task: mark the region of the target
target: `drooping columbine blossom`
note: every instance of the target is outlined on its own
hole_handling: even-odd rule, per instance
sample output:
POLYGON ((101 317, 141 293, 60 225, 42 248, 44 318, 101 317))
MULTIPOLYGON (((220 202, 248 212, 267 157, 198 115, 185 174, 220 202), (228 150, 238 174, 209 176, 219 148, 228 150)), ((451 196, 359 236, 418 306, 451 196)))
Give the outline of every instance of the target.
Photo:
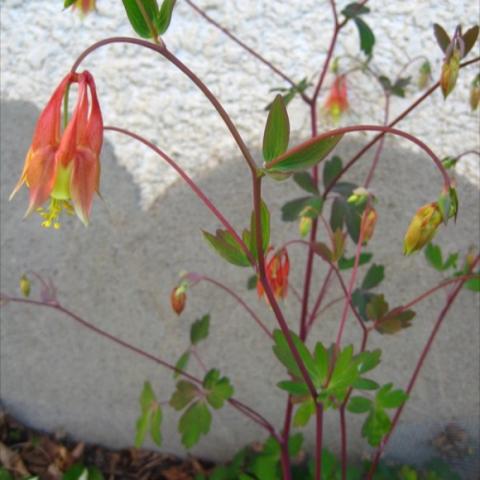
POLYGON ((36 209, 44 219, 41 226, 59 228, 59 215, 64 210, 68 213, 75 212, 82 222, 87 226, 91 210, 94 193, 98 192, 100 171, 99 157, 103 141, 103 123, 94 81, 90 73, 86 71, 82 73, 70 73, 63 79, 39 117, 21 176, 10 197, 10 200, 25 182, 30 191, 27 215, 36 209), (62 131, 62 103, 72 83, 78 83, 78 93, 75 107, 66 127, 62 131), (44 210, 41 206, 50 199, 48 207, 44 210))
POLYGON ((419 250, 431 240, 435 234, 438 227, 442 222, 442 215, 437 201, 423 206, 417 211, 408 228, 404 240, 404 254, 407 255, 419 250))
POLYGON ((347 91, 346 75, 337 75, 332 85, 328 96, 325 102, 324 107, 325 111, 329 114, 332 119, 334 123, 338 123, 341 116, 349 107, 347 91))
MULTIPOLYGON (((267 262, 266 265, 266 274, 267 280, 273 292, 274 296, 278 299, 282 299, 286 297, 288 289, 289 261, 288 253, 286 249, 282 249, 281 251, 275 252, 267 262)), ((263 296, 265 292, 262 284, 259 279, 257 283, 257 292, 260 299, 263 296)))
POLYGON ((77 9, 80 11, 81 15, 86 15, 92 11, 96 10, 96 0, 74 0, 71 4, 73 9, 77 9))

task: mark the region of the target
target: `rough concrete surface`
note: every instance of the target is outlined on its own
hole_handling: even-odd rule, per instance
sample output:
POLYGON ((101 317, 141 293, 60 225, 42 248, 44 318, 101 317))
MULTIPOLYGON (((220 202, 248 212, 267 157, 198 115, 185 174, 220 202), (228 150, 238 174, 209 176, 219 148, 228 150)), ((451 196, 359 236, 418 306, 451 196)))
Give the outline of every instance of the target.
MULTIPOLYGON (((244 287, 250 271, 225 264, 201 240, 200 229, 214 230, 219 224, 183 183, 177 182, 146 213, 138 207, 139 194, 126 171, 116 162, 110 142, 117 139, 110 135, 102 156, 102 200, 96 200, 90 228, 85 229, 76 218, 67 219, 59 232, 42 229, 36 215, 21 222, 28 194, 24 188, 11 204, 5 201, 18 176, 39 110, 28 102, 6 101, 1 107, 1 291, 12 294, 18 291, 18 278, 29 269, 51 278, 57 286, 62 304, 96 325, 152 353, 174 362, 187 345, 190 325, 195 318, 209 311, 212 316, 211 336, 198 350, 206 365, 218 367, 232 379, 238 397, 278 425, 283 417, 284 399, 274 385, 286 375, 274 359, 269 340, 235 301, 208 284, 201 284, 188 293, 188 307, 179 319, 170 310, 169 295, 181 269, 204 273, 238 290, 271 328, 275 324, 271 311, 244 287)), ((50 310, 10 304, 1 308, 1 399, 6 408, 34 427, 51 430, 62 429, 81 439, 120 447, 132 445, 138 398, 144 379, 150 379, 161 401, 168 400, 174 386, 171 373, 93 334, 65 316, 50 310)), ((397 457, 420 461, 433 453, 428 441, 449 422, 456 422, 472 434, 474 445, 478 445, 479 405, 479 297, 464 291, 442 327, 389 452, 397 457)), ((381 290, 393 305, 405 303, 423 289, 436 284, 440 277, 427 267, 422 254, 406 258, 401 254, 403 234, 415 209, 438 196, 441 178, 422 154, 403 149, 403 142, 389 139, 372 187, 378 197, 379 223, 370 247, 375 250, 375 261, 385 265, 387 280, 381 290)), ((419 305, 413 327, 394 337, 372 336, 371 347, 382 346, 385 357, 377 378, 404 386, 445 298, 441 293, 419 305)), ((235 152, 220 162, 218 167, 197 177, 200 186, 214 201, 238 229, 248 222, 249 176, 246 166, 235 152)), ((211 435, 193 449, 193 453, 224 460, 239 446, 262 437, 264 433, 228 407, 215 414, 211 435)), ((457 224, 442 228, 437 239, 446 251, 464 250, 479 239, 478 189, 461 177, 457 178, 461 208, 457 224)), ((265 181, 265 196, 272 213, 273 241, 277 246, 296 235, 296 226, 280 222, 279 208, 286 200, 303 194, 292 182, 265 181)), ((323 318, 312 332, 311 341, 333 342, 341 309, 340 305, 323 318)), ((164 451, 183 452, 176 429, 177 413, 167 412, 164 427, 164 451)), ((302 246, 291 247, 292 285, 301 285, 305 254, 302 246)), ((334 450, 338 448, 337 415, 327 415, 326 444, 334 450)), ((359 437, 359 419, 348 420, 352 434, 349 444, 352 452, 361 453, 366 447, 359 437)), ((293 294, 284 303, 288 323, 295 327, 300 308, 293 294)), ((344 141, 337 150, 345 159, 364 143, 365 135, 354 142, 344 141)), ((367 172, 370 156, 346 178, 361 181, 367 172)), ((313 285, 318 289, 326 270, 317 261, 313 285)), ((358 339, 358 329, 350 318, 345 342, 358 339)), ((313 432, 307 428, 307 447, 313 448, 313 432)), ((135 145, 136 155, 143 156, 144 147, 135 145)), ((339 291, 332 290, 327 298, 334 299, 339 291)), ((472 464, 478 460, 478 453, 468 460, 472 464)), ((35 283, 33 295, 39 294, 35 283)), ((194 365, 192 371, 201 374, 194 365)))
MULTIPOLYGON (((154 139, 192 171, 198 172, 214 167, 227 156, 234 146, 217 114, 194 86, 172 66, 154 54, 130 45, 111 45, 94 52, 83 64, 95 77, 106 123, 131 129, 154 139)), ((3 99, 29 100, 42 107, 78 55, 93 42, 108 36, 133 35, 119 0, 98 0, 98 13, 82 20, 70 11, 62 12, 62 0, 5 0, 1 2, 2 37, 0 62, 2 71, 1 95, 3 99)), ((166 45, 201 78, 219 98, 249 144, 259 145, 266 116, 263 107, 273 96, 269 89, 288 85, 196 14, 184 1, 178 1, 173 22, 165 37, 166 45)), ((316 78, 328 48, 332 30, 330 2, 314 0, 197 0, 199 4, 213 17, 277 65, 296 81, 316 78)), ((375 55, 371 67, 393 79, 407 61, 426 54, 432 63, 433 78, 439 78, 442 56, 433 36, 432 22, 439 22, 451 33, 459 22, 466 26, 479 21, 480 3, 469 0, 418 0, 385 2, 381 0, 371 0, 368 21, 376 35, 375 55)), ((478 139, 475 130, 463 128, 477 118, 468 107, 468 88, 476 72, 471 67, 461 72, 458 85, 446 104, 438 91, 411 116, 400 124, 402 128, 415 133, 441 156, 459 154, 457 146, 461 145, 461 150, 477 149, 478 139)), ((175 174, 147 151, 140 158, 129 140, 120 137, 115 140, 117 157, 139 187, 141 205, 146 208, 176 180, 175 174)), ((344 123, 379 123, 383 121, 383 94, 376 82, 357 72, 349 76, 350 112, 344 123)), ((294 100, 289 107, 293 131, 299 135, 308 135, 310 124, 309 114, 300 100, 294 100)), ((339 36, 338 55, 359 55, 358 33, 352 23, 339 36)), ((477 156, 465 156, 458 168, 478 184, 477 156)), ((418 60, 403 72, 413 78, 413 85, 407 89, 409 98, 417 96, 416 80, 420 64, 418 60)), ((395 98, 391 107, 392 117, 404 109, 408 101, 395 98)), ((320 106, 324 101, 333 78, 329 73, 320 96, 320 106)), ((356 64, 344 56, 341 61, 343 72, 356 64)), ((337 1, 340 10, 350 1, 337 1)))

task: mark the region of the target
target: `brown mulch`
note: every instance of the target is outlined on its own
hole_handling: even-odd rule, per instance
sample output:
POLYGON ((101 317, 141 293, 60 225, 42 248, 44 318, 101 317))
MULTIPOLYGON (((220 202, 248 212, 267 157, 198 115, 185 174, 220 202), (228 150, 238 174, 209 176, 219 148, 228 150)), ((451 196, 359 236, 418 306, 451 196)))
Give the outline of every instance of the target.
POLYGON ((111 450, 95 445, 87 445, 82 442, 75 442, 61 434, 49 434, 36 431, 25 426, 4 412, 0 410, 0 465, 8 470, 15 479, 21 479, 32 475, 39 476, 41 480, 61 480, 64 472, 75 463, 80 463, 88 467, 95 466, 102 472, 106 480, 193 480, 196 474, 206 474, 212 468, 212 464, 192 458, 181 459, 172 455, 137 449, 111 450))

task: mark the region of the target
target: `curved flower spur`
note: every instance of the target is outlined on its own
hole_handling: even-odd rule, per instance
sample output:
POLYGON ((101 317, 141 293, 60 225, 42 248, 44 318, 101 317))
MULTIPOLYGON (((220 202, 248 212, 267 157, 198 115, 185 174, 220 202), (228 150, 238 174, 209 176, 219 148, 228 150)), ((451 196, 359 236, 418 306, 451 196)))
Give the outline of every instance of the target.
POLYGON ((55 91, 37 121, 31 145, 25 159, 25 163, 21 176, 10 197, 11 199, 25 182, 30 191, 28 208, 25 217, 34 210, 38 211, 44 220, 41 225, 47 228, 53 227, 57 230, 60 226, 59 218, 62 211, 71 214, 75 213, 86 226, 91 212, 94 193, 99 191, 100 164, 99 157, 103 141, 103 122, 93 77, 87 70, 81 73, 68 73, 55 91), (68 98, 70 86, 78 82, 78 90, 76 104, 69 120, 68 118, 68 98), (64 125, 62 130, 62 105, 65 99, 65 109, 63 113, 64 125), (44 209, 42 205, 50 198, 49 206, 44 209))

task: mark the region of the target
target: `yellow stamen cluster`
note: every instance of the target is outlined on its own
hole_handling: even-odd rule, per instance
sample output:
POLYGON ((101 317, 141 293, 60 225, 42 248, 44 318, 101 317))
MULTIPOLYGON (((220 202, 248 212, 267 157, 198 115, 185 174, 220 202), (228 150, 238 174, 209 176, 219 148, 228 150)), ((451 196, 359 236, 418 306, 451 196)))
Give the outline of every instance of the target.
POLYGON ((54 229, 58 230, 61 225, 59 219, 61 212, 64 211, 69 215, 74 215, 74 209, 72 205, 69 201, 51 198, 50 203, 47 209, 42 208, 38 208, 37 211, 44 220, 40 225, 45 228, 50 228, 53 226, 54 229))

